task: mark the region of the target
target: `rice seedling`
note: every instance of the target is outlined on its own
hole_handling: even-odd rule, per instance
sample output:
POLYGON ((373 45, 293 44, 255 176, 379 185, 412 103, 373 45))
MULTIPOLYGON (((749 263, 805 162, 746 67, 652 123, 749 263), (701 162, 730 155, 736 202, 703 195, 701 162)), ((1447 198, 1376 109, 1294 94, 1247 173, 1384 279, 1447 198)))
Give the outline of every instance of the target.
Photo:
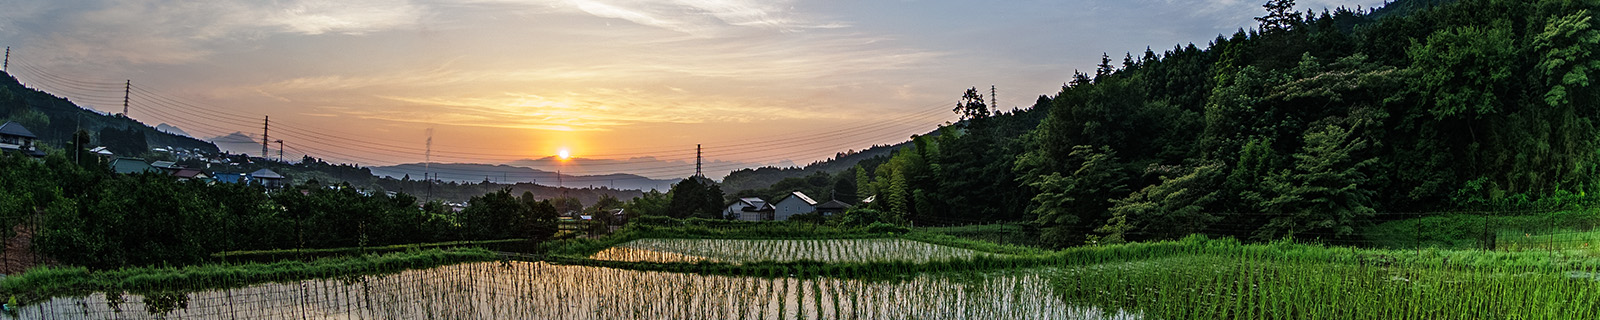
POLYGON ((1559 230, 1548 232, 1531 232, 1503 231, 1496 233, 1495 241, 1497 250, 1517 251, 1522 250, 1593 250, 1600 246, 1600 229, 1583 231, 1579 230, 1559 230))
POLYGON ((641 239, 628 242, 602 251, 589 258, 601 260, 644 262, 723 262, 736 263, 762 261, 788 262, 805 260, 829 263, 834 262, 867 262, 896 261, 925 262, 942 259, 966 259, 980 255, 992 254, 901 239, 883 239, 784 240, 689 239, 641 239))
MULTIPOLYGON (((1303 319, 1477 319, 1490 318, 1563 319, 1600 317, 1600 260, 1589 250, 1495 251, 1361 249, 1281 242, 1254 244, 1194 237, 1175 241, 1074 248, 1054 252, 932 236, 928 242, 881 238, 784 240, 636 239, 585 257, 546 255, 546 262, 476 262, 496 259, 494 253, 468 250, 456 258, 439 252, 365 258, 361 261, 287 262, 270 265, 124 271, 92 273, 79 269, 46 270, 0 281, 0 290, 54 287, 93 291, 87 294, 55 295, 21 306, 13 316, 21 318, 95 319, 104 318, 388 318, 737 319, 1303 319), (1015 254, 934 245, 929 242, 947 242, 1015 254)), ((583 247, 614 240, 575 240, 583 247)))

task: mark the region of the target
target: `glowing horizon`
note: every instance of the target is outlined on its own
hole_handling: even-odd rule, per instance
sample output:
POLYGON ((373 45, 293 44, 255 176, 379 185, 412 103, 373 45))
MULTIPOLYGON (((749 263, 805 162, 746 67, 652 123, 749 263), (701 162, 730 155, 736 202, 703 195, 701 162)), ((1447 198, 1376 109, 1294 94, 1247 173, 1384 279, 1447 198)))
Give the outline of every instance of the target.
MULTIPOLYGON (((1163 51, 1177 44, 1199 43, 1254 25, 1260 3, 1230 0, 1195 1, 1139 0, 1126 2, 1072 1, 1061 3, 1001 2, 975 6, 961 1, 871 2, 703 0, 443 0, 439 1, 301 0, 267 3, 239 0, 194 3, 81 0, 21 2, 0 13, 0 43, 13 47, 9 72, 30 85, 98 110, 121 110, 122 82, 133 80, 130 117, 152 125, 165 123, 228 148, 229 141, 259 139, 262 116, 271 116, 274 139, 286 140, 288 159, 303 153, 333 161, 377 165, 423 162, 538 163, 542 157, 523 150, 583 150, 568 170, 658 172, 662 175, 692 173, 696 144, 705 145, 705 157, 719 172, 757 165, 799 165, 874 145, 898 143, 956 118, 949 110, 965 88, 997 86, 999 110, 1030 107, 1039 95, 1055 94, 1076 70, 1092 70, 1103 52, 1119 59, 1122 52, 1163 51)), ((1301 9, 1381 4, 1383 0, 1301 0, 1301 9)), ((259 144, 241 143, 236 152, 259 153, 259 144)))

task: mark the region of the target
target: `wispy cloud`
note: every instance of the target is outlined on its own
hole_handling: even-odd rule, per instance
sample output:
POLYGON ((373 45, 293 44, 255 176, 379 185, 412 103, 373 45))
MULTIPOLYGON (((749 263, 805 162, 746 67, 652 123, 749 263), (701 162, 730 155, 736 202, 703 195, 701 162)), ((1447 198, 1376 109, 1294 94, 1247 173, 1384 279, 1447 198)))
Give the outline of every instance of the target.
POLYGON ((787 11, 789 1, 715 0, 564 0, 565 4, 585 13, 604 18, 622 19, 638 24, 666 29, 692 35, 706 37, 730 34, 729 27, 751 27, 786 32, 792 32, 815 28, 837 28, 844 24, 839 22, 814 22, 787 11))
POLYGON ((37 57, 45 62, 88 63, 180 64, 194 62, 213 53, 216 45, 235 45, 276 34, 362 34, 412 26, 426 16, 427 9, 408 1, 356 0, 300 0, 278 1, 223 0, 209 1, 165 1, 157 0, 97 1, 33 1, 19 4, 8 3, 6 12, 0 14, 0 33, 31 40, 35 50, 52 54, 37 57))

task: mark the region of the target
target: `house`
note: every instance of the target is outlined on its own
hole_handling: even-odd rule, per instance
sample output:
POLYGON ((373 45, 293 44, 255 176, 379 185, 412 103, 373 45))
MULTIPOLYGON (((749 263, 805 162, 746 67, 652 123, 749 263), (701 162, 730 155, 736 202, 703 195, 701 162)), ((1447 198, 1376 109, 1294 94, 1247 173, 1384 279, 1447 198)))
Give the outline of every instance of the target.
POLYGON ((611 211, 611 213, 614 217, 613 221, 617 224, 626 224, 627 220, 627 216, 625 213, 625 209, 621 208, 618 208, 611 211))
POLYGON ((262 168, 249 174, 250 179, 259 183, 268 188, 277 188, 285 185, 285 177, 269 169, 262 168))
POLYGON ((147 163, 144 160, 136 158, 120 157, 110 161, 110 166, 113 172, 120 174, 134 174, 146 172, 161 173, 166 173, 163 169, 156 168, 147 163))
POLYGON ((841 214, 852 207, 851 206, 841 201, 835 199, 815 206, 815 211, 827 215, 832 215, 841 214))
POLYGON ((170 172, 174 172, 182 168, 173 161, 155 161, 150 163, 151 166, 157 168, 166 170, 170 172))
POLYGON ((727 205, 722 213, 722 216, 732 219, 747 221, 762 221, 773 220, 774 216, 774 211, 773 207, 762 199, 755 197, 741 198, 734 201, 727 205))
POLYGON ((180 169, 171 174, 174 176, 180 181, 193 180, 210 180, 210 176, 206 174, 202 171, 197 169, 180 169))
POLYGON ((818 203, 800 191, 795 191, 776 202, 772 206, 774 209, 773 220, 786 221, 791 216, 798 214, 810 213, 815 211, 815 207, 818 203))
POLYGON ((8 121, 0 125, 0 150, 11 151, 17 151, 29 156, 37 158, 45 156, 44 153, 36 149, 34 144, 38 137, 20 124, 8 121))
POLYGON ((213 172, 212 177, 214 177, 217 182, 224 183, 249 183, 249 178, 246 174, 240 173, 233 173, 213 172))
POLYGON ((89 152, 108 160, 111 159, 115 155, 111 151, 110 152, 106 146, 92 148, 89 152))

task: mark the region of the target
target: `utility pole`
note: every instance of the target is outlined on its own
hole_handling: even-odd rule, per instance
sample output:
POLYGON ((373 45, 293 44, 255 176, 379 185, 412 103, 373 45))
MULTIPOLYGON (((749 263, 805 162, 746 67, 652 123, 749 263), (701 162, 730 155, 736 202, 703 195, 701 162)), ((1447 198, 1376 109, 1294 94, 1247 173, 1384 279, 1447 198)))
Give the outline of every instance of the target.
POLYGON ((130 99, 129 98, 129 94, 131 90, 131 79, 125 82, 125 92, 123 104, 124 107, 123 114, 126 118, 128 115, 129 103, 130 99))
POLYGON ((284 155, 284 144, 283 146, 284 141, 280 139, 275 141, 279 144, 280 148, 279 153, 279 162, 285 162, 284 155))
MULTIPOLYGON (((81 121, 83 110, 77 110, 76 115, 76 129, 73 134, 72 141, 74 149, 73 152, 73 158, 74 164, 81 166, 81 161, 79 160, 79 156, 82 152, 83 146, 79 145, 76 136, 78 131, 82 131, 81 121)), ((9 55, 9 47, 7 47, 7 55, 9 55)))
POLYGON ((990 106, 993 109, 998 111, 999 107, 997 96, 997 90, 995 85, 991 85, 990 106))
MULTIPOLYGON (((427 136, 425 144, 425 160, 424 164, 425 174, 425 179, 429 175, 431 163, 431 147, 433 131, 433 128, 429 128, 425 131, 427 136)), ((428 192, 427 201, 431 202, 431 192, 433 188, 433 183, 430 178, 428 181, 428 192)))
POLYGON ((270 143, 269 134, 268 136, 269 130, 270 120, 269 116, 264 116, 263 136, 262 149, 260 156, 261 158, 266 159, 270 156, 268 154, 269 150, 268 144, 270 143))

